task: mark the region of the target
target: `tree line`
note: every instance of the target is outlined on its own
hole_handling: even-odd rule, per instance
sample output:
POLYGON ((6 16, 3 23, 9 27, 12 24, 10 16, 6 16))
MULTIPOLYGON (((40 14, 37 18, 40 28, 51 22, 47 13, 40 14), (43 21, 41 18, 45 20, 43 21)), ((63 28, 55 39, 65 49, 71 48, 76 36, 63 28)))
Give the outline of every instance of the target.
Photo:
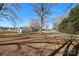
POLYGON ((65 33, 74 34, 79 34, 79 5, 77 5, 77 6, 71 9, 68 17, 64 18, 63 20, 58 26, 59 29, 58 30, 65 33))

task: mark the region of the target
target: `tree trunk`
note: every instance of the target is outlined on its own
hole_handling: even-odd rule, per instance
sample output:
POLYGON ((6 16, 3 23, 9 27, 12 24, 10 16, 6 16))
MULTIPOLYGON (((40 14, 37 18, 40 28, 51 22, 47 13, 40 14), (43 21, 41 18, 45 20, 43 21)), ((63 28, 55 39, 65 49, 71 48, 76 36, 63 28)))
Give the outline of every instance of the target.
POLYGON ((44 21, 44 16, 42 14, 40 22, 41 23, 40 26, 40 34, 42 34, 42 29, 44 21))
POLYGON ((40 28, 40 34, 42 34, 42 23, 41 21, 40 28))

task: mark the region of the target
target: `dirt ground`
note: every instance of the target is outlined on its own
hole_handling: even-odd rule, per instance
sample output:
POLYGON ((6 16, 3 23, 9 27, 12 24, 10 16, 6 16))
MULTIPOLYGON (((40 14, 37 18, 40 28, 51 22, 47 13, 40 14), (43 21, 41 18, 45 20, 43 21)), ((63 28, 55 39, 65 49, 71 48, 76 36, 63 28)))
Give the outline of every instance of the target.
POLYGON ((22 34, 10 35, 0 35, 0 55, 3 56, 60 56, 63 55, 63 56, 67 55, 65 56, 70 55, 78 55, 79 54, 78 51, 79 45, 78 44, 78 40, 76 43, 76 40, 72 41, 74 40, 69 40, 65 35, 63 36, 56 36, 52 34, 52 37, 51 34, 42 34, 42 35, 35 33, 24 33, 26 34, 22 34), (73 53, 73 49, 75 48, 75 53, 73 53))

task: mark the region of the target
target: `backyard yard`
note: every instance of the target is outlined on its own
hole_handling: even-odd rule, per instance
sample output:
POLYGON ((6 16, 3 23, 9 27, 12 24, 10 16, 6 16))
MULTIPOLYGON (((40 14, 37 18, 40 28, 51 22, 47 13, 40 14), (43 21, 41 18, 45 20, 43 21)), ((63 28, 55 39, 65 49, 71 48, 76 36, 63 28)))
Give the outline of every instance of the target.
MULTIPOLYGON (((27 57, 27 55, 32 56, 30 55, 34 56, 39 55, 37 56, 41 55, 44 56, 48 55, 52 56, 57 55, 66 55, 71 54, 70 53, 76 45, 78 45, 79 40, 78 39, 79 39, 77 35, 76 37, 77 39, 76 40, 72 41, 74 40, 69 40, 68 37, 68 35, 64 34, 64 35, 61 33, 57 33, 53 32, 55 33, 45 33, 41 34, 37 33, 29 33, 15 34, 13 32, 13 36, 11 32, 11 36, 10 34, 4 35, 6 34, 0 34, 0 55, 24 55, 22 56, 26 55, 27 57), (65 49, 66 50, 69 52, 66 54, 66 53, 65 49), (76 41, 77 40, 77 43, 76 41)), ((75 55, 79 55, 77 52, 75 55)))
POLYGON ((63 3, 55 3, 57 4, 51 3, 0 3, 0 56, 76 56, 78 55, 79 57, 79 4, 75 3, 67 3, 69 4, 63 3))

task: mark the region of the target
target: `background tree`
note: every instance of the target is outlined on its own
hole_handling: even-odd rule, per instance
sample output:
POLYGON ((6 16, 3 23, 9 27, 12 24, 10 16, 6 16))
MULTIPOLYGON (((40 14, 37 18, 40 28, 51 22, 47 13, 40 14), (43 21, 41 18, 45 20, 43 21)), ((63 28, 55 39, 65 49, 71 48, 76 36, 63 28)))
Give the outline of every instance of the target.
POLYGON ((69 15, 69 13, 72 8, 72 6, 75 4, 70 3, 72 4, 70 4, 60 13, 64 13, 63 14, 54 18, 53 19, 53 29, 57 30, 58 32, 59 29, 59 27, 58 29, 59 25, 63 20, 64 19, 68 17, 69 15))
POLYGON ((40 34, 42 34, 42 30, 44 22, 44 21, 48 14, 49 15, 50 14, 49 9, 49 5, 51 4, 41 3, 39 4, 33 4, 33 9, 34 11, 38 16, 40 20, 40 34))
POLYGON ((13 25, 15 29, 15 25, 17 24, 17 20, 21 20, 20 19, 15 12, 15 10, 19 10, 20 8, 19 4, 10 3, 12 4, 4 3, 0 3, 0 20, 3 18, 8 19, 6 20, 10 21, 13 25), (15 9, 12 8, 13 6, 14 8, 15 9))
POLYGON ((77 7, 72 8, 70 12, 68 17, 64 19, 63 20, 60 24, 59 27, 59 31, 71 34, 78 34, 79 30, 79 5, 75 6, 77 7))
POLYGON ((40 21, 33 19, 32 18, 31 26, 33 31, 38 31, 40 28, 40 21))

